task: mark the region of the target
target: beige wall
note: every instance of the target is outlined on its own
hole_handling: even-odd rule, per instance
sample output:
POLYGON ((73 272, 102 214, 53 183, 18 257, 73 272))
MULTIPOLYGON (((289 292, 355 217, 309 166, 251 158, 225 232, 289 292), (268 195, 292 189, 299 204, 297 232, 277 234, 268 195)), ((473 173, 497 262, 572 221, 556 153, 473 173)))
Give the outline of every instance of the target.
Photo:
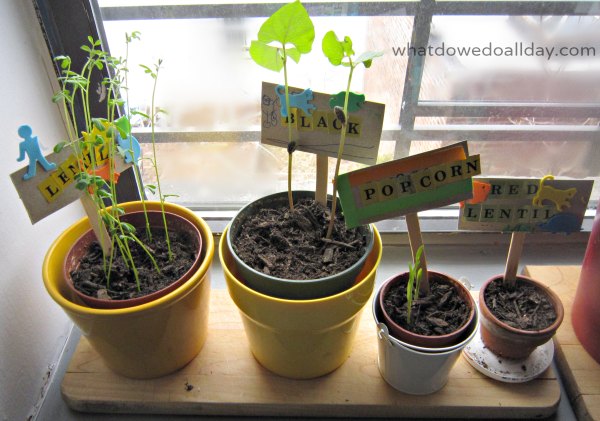
POLYGON ((44 386, 59 357, 72 325, 65 315, 46 293, 41 278, 41 265, 45 252, 55 237, 83 213, 73 204, 32 226, 8 175, 25 164, 17 162, 19 137, 16 131, 21 124, 29 124, 48 153, 56 141, 65 136, 57 106, 51 102, 52 88, 45 70, 44 60, 49 60, 30 0, 2 0, 0 4, 0 51, 2 58, 0 69, 1 96, 0 117, 3 151, 0 155, 2 174, 0 178, 0 192, 2 199, 0 210, 0 420, 24 420, 35 413, 44 393, 44 386))

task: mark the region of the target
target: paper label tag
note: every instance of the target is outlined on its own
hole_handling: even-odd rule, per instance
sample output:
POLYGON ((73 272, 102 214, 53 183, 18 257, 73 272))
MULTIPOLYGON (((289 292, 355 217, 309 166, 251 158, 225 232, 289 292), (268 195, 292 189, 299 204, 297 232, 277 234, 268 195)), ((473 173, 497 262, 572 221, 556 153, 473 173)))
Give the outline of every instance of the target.
MULTIPOLYGON (((290 87, 289 91, 293 101, 289 111, 284 109, 284 114, 288 117, 282 117, 281 111, 281 104, 285 102, 282 95, 276 91, 277 85, 263 81, 262 92, 261 143, 287 148, 288 142, 288 123, 293 125, 292 137, 297 143, 297 150, 333 157, 337 157, 338 148, 342 126, 336 118, 333 110, 330 106, 330 101, 335 95, 314 92, 290 87)), ((376 163, 382 131, 385 106, 379 103, 365 102, 360 104, 357 111, 349 113, 343 159, 371 165, 376 163)))
POLYGON ((447 147, 374 166, 338 176, 338 190, 347 225, 351 227, 455 203, 472 197, 472 177, 481 173, 480 155, 468 156, 467 142, 462 142, 447 147))
POLYGON ((568 233, 580 231, 582 223, 590 196, 593 184, 593 180, 558 180, 551 177, 540 178, 477 178, 473 180, 474 198, 461 206, 459 217, 459 229, 464 230, 514 232, 539 232, 568 233))

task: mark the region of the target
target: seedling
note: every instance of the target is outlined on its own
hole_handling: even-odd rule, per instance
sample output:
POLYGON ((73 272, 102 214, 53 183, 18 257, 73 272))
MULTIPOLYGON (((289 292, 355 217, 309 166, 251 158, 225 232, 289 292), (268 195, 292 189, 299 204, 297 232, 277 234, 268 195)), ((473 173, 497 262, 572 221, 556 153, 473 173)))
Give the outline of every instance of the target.
POLYGON ((363 64, 366 68, 370 68, 374 59, 383 55, 383 52, 366 52, 361 54, 357 57, 353 58, 355 54, 352 48, 352 40, 347 35, 341 42, 333 31, 329 31, 325 35, 322 41, 322 48, 323 52, 332 65, 348 67, 349 71, 347 85, 345 92, 343 109, 337 106, 334 109, 336 117, 342 126, 333 181, 332 208, 326 238, 330 240, 333 232, 337 201, 337 185, 336 181, 339 174, 339 170, 344 147, 347 129, 348 117, 348 104, 353 73, 358 65, 363 64))
POLYGON ((419 299, 420 286, 423 273, 423 268, 421 268, 421 258, 424 249, 424 245, 421 245, 415 255, 414 264, 409 264, 409 277, 406 288, 407 308, 407 324, 411 326, 412 322, 411 315, 413 302, 419 299))
MULTIPOLYGON (((115 250, 119 252, 133 273, 139 290, 140 288, 138 273, 134 263, 130 247, 131 243, 136 243, 143 249, 159 274, 160 270, 148 247, 138 238, 132 225, 121 221, 120 217, 125 211, 118 205, 116 197, 116 184, 119 174, 115 172, 115 160, 118 154, 117 138, 131 139, 131 128, 128 114, 118 117, 117 109, 125 104, 120 95, 121 90, 127 90, 122 81, 127 72, 126 61, 110 56, 101 49, 99 41, 88 36, 89 45, 80 47, 89 54, 80 72, 73 71, 70 57, 60 56, 55 58, 62 70, 62 75, 59 79, 62 89, 53 96, 53 101, 57 103, 62 102, 65 113, 70 119, 73 125, 67 125, 69 140, 58 144, 55 148, 56 153, 68 146, 72 149, 79 172, 75 177, 75 185, 94 205, 101 227, 100 236, 109 236, 108 246, 103 255, 107 286, 110 284, 110 270, 115 254, 115 250), (93 72, 103 70, 105 66, 110 68, 113 74, 103 79, 102 86, 106 93, 106 118, 96 118, 91 115, 89 92, 93 72), (78 127, 75 109, 76 101, 81 105, 84 117, 84 127, 78 127), (107 156, 106 167, 97 168, 97 154, 107 156)), ((102 244, 106 238, 97 238, 102 244)), ((128 42, 132 39, 127 35, 128 42)))
MULTIPOLYGON (((293 2, 283 6, 271 15, 263 24, 258 33, 258 39, 252 41, 249 51, 251 57, 257 64, 275 72, 280 72, 283 68, 285 92, 285 109, 290 113, 289 86, 288 82, 287 65, 288 57, 298 63, 302 54, 310 53, 315 36, 314 26, 306 10, 299 0, 293 2)), ((292 140, 292 125, 288 123, 288 198, 290 210, 294 208, 291 185, 292 175, 292 156, 296 146, 292 140)))

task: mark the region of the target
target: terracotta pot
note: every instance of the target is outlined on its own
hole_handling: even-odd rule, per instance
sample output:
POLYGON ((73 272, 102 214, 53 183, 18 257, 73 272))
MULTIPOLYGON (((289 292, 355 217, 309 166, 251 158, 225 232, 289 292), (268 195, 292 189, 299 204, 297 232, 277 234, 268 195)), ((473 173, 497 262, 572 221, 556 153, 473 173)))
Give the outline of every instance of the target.
POLYGON ((600 306, 598 303, 600 296, 600 208, 598 208, 582 265, 581 274, 572 307, 572 322, 575 334, 583 346, 596 362, 600 363, 600 306))
MULTIPOLYGON (((95 234, 91 229, 82 235, 73 245, 65 257, 63 269, 63 275, 67 281, 68 287, 86 304, 94 308, 122 308, 134 306, 149 302, 167 294, 186 282, 196 271, 201 263, 202 238, 198 229, 192 222, 174 213, 165 212, 168 230, 187 234, 189 240, 195 248, 195 259, 191 267, 178 279, 163 289, 141 297, 123 300, 116 300, 100 299, 85 294, 75 288, 70 273, 79 266, 81 260, 88 250, 90 245, 97 240, 95 234)), ((133 212, 122 215, 121 220, 130 224, 137 228, 137 232, 144 230, 146 220, 143 212, 133 212)), ((162 229, 163 225, 162 211, 147 211, 150 227, 162 229)))
POLYGON ((272 297, 258 292, 246 286, 245 281, 237 271, 233 258, 226 244, 225 233, 220 242, 219 253, 229 293, 240 312, 251 351, 258 362, 272 372, 287 378, 304 379, 318 377, 335 370, 345 362, 350 354, 362 311, 371 296, 374 287, 376 271, 381 259, 382 249, 381 238, 374 228, 374 245, 354 285, 345 291, 323 298, 307 300, 291 300, 272 297))
MULTIPOLYGON (((236 253, 233 247, 233 243, 241 228, 247 219, 261 209, 271 207, 288 206, 287 191, 263 197, 247 205, 239 211, 230 224, 226 238, 229 251, 233 258, 236 269, 240 274, 246 285, 258 292, 275 297, 289 299, 313 299, 325 297, 336 294, 349 288, 354 284, 365 262, 373 247, 374 240, 372 225, 366 225, 358 228, 367 240, 364 255, 353 265, 340 273, 317 279, 302 280, 286 279, 268 275, 256 270, 245 263, 236 253)), ((314 198, 314 191, 293 191, 294 203, 302 198, 314 198)))
MULTIPOLYGON (((391 335, 400 341, 420 347, 431 348, 438 348, 450 346, 462 341, 471 329, 476 311, 476 307, 475 302, 469 291, 462 283, 446 274, 433 271, 428 271, 430 282, 435 280, 449 284, 454 287, 458 294, 469 308, 469 315, 463 325, 455 331, 449 334, 433 336, 428 336, 422 335, 409 331, 393 321, 389 314, 384 310, 382 311, 383 320, 387 326, 391 335)), ((410 275, 406 272, 394 276, 385 281, 380 290, 376 298, 379 302, 380 309, 384 309, 384 298, 390 289, 395 285, 399 283, 406 284, 410 275)))
POLYGON ((517 276, 517 286, 522 283, 533 285, 540 291, 546 294, 549 299, 553 304, 557 317, 554 323, 548 327, 544 329, 536 331, 531 331, 514 328, 503 322, 494 316, 485 302, 485 296, 487 287, 493 282, 497 281, 501 282, 504 275, 499 275, 490 279, 482 286, 479 296, 481 338, 484 344, 494 353, 505 358, 520 359, 526 358, 535 348, 551 339, 562 322, 564 315, 564 310, 561 302, 558 296, 548 288, 540 283, 530 278, 523 276, 517 276))
MULTIPOLYGON (((52 299, 57 302, 86 338, 110 369, 121 375, 134 378, 154 378, 174 372, 189 363, 201 350, 207 337, 210 290, 210 267, 214 254, 214 240, 208 225, 190 210, 173 204, 166 204, 169 211, 190 220, 201 231, 203 247, 200 266, 187 282, 162 297, 147 303, 132 307, 117 309, 97 309, 86 306, 68 289, 63 274, 63 264, 66 254, 72 243, 91 227, 86 217, 69 227, 57 238, 49 249, 43 264, 42 273, 45 286, 52 299)), ((121 205, 128 211, 141 210, 141 205, 138 201, 121 205)), ((146 202, 149 209, 157 210, 161 205, 157 202, 146 202)))

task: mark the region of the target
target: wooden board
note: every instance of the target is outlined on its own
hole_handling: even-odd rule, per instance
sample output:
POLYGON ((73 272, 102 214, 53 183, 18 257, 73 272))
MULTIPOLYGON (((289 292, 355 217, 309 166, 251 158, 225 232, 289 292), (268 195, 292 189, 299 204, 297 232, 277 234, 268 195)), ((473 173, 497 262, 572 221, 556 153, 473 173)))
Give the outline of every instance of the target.
POLYGON ((214 290, 211 297, 210 330, 205 347, 191 363, 177 373, 156 380, 130 380, 111 373, 84 338, 79 343, 62 382, 63 397, 71 408, 85 412, 269 416, 407 417, 481 418, 541 418, 555 413, 560 397, 560 388, 554 371, 550 368, 539 378, 525 384, 505 384, 485 377, 476 371, 461 357, 452 371, 448 383, 440 392, 427 396, 410 396, 397 391, 388 385, 380 376, 377 365, 377 343, 375 329, 370 307, 365 308, 352 354, 339 369, 328 375, 312 380, 290 380, 272 374, 257 363, 250 352, 237 309, 225 290, 214 290))
POLYGON ((571 320, 571 310, 581 270, 581 266, 527 266, 525 270, 525 274, 548 285, 561 298, 565 311, 565 317, 556 335, 556 362, 564 382, 570 401, 579 420, 600 420, 600 366, 585 350, 574 333, 571 320))

